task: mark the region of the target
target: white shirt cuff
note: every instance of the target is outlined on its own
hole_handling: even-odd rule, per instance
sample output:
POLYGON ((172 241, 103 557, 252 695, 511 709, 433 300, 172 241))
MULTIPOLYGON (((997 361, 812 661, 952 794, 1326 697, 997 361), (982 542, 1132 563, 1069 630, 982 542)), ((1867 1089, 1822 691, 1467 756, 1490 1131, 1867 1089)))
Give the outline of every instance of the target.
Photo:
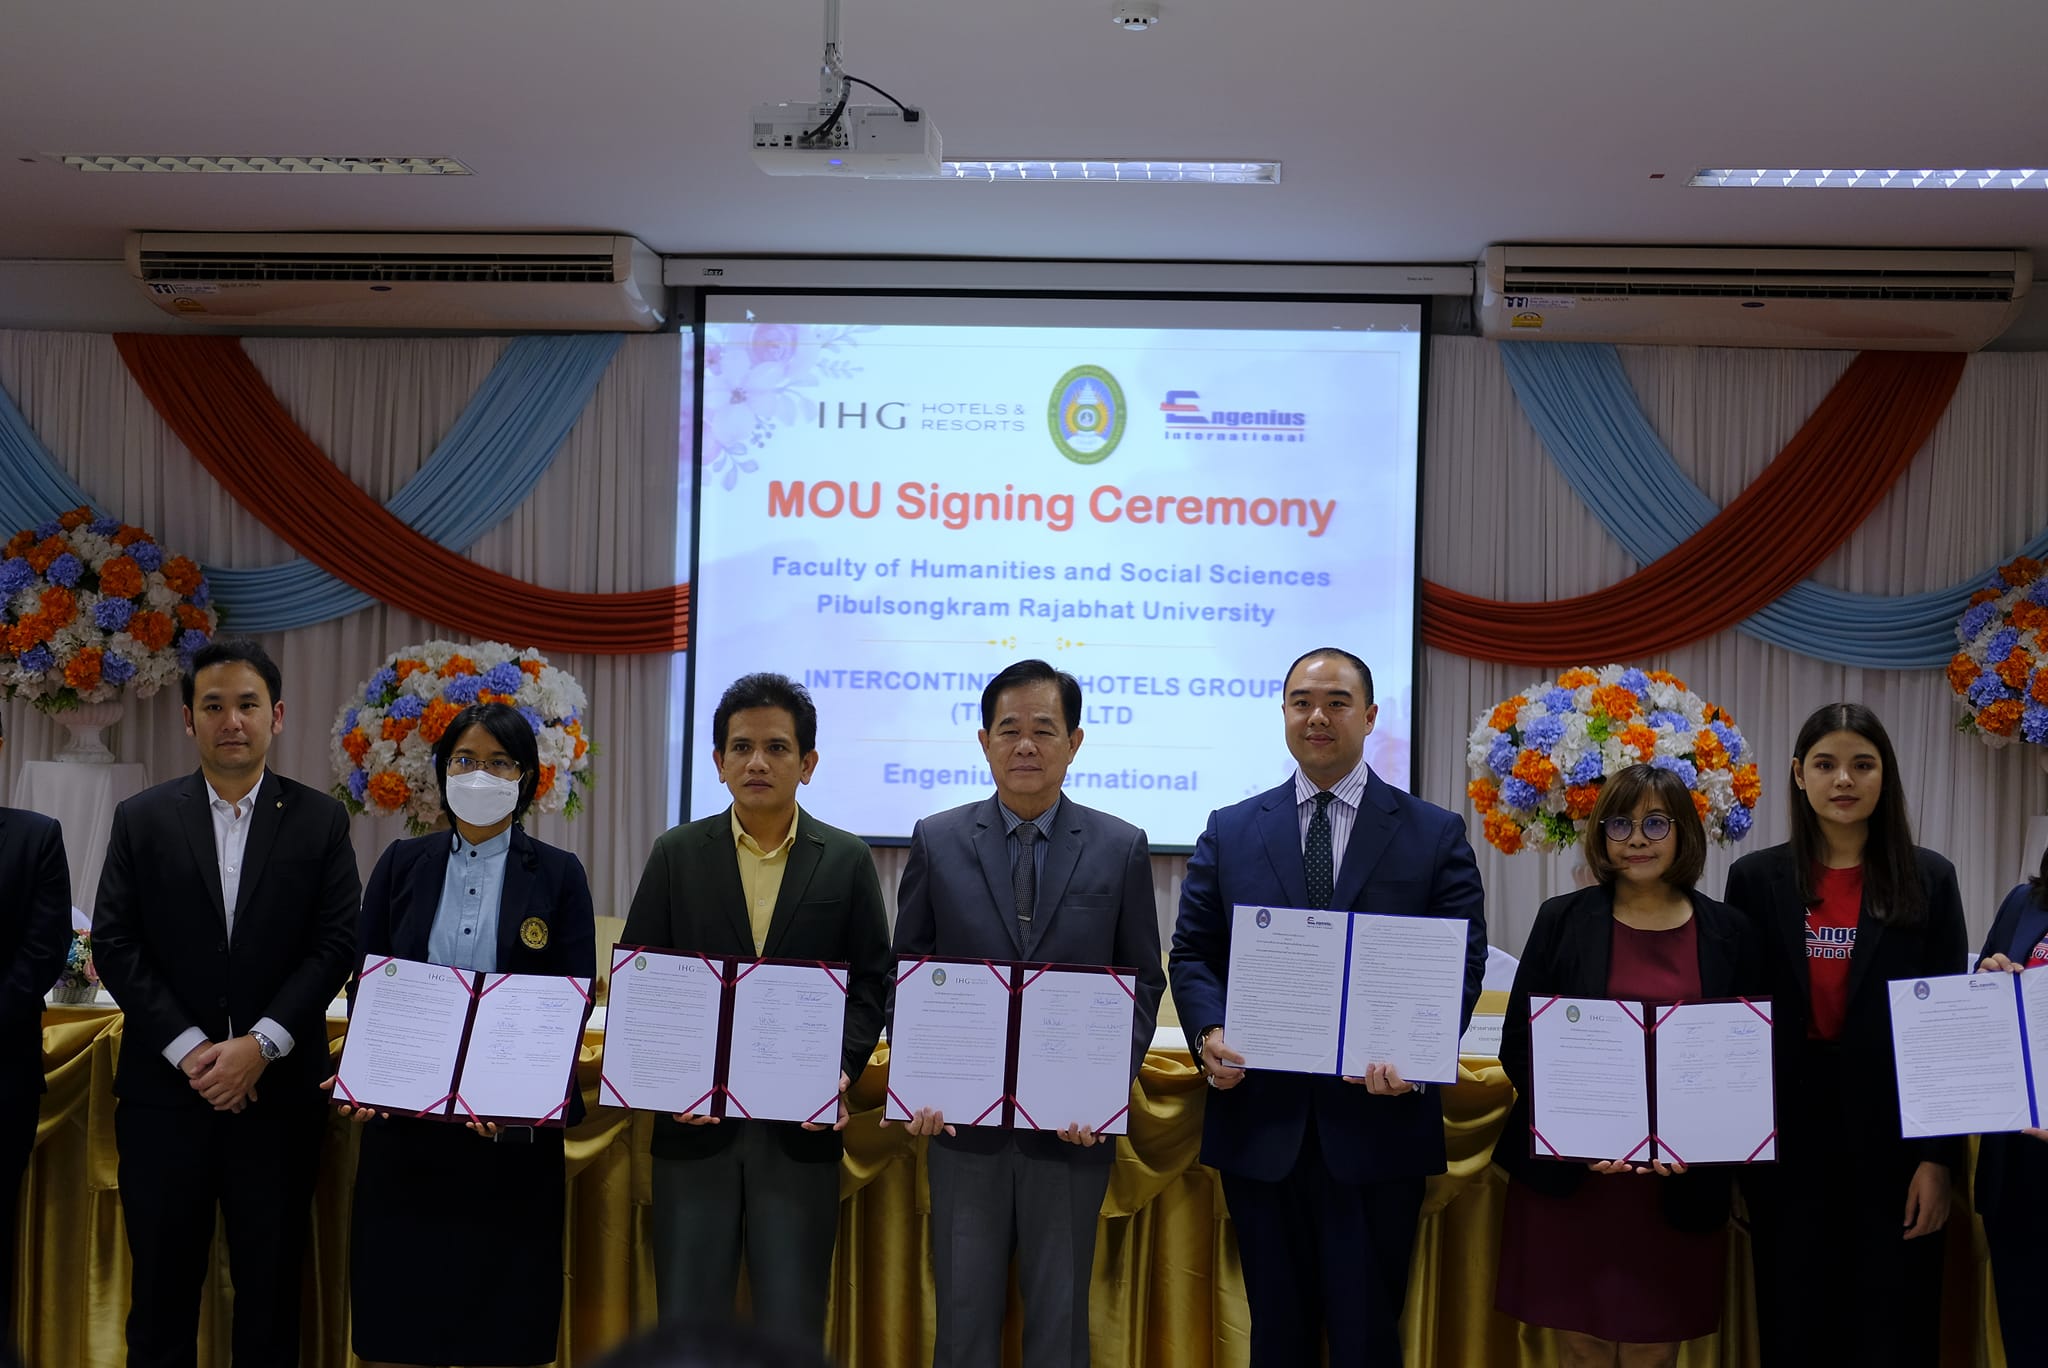
POLYGON ((164 1056, 173 1067, 182 1070, 182 1062, 193 1050, 208 1043, 209 1039, 203 1030, 195 1026, 189 1028, 178 1036, 164 1051, 164 1056))
POLYGON ((251 1030, 261 1033, 278 1047, 280 1058, 290 1054, 294 1047, 294 1038, 284 1027, 272 1018, 266 1017, 257 1022, 251 1030))

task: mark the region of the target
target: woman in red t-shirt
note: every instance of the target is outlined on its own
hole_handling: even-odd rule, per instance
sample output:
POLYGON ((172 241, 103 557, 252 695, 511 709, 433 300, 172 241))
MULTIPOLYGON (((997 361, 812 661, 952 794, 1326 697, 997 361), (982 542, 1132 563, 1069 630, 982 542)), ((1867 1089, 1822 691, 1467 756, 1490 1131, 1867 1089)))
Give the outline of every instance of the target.
POLYGON ((1903 1140, 1890 1034, 1888 980, 1961 972, 1968 943, 1954 868, 1943 856, 1914 846, 1895 752, 1879 719, 1863 705, 1839 702, 1816 711, 1800 729, 1790 767, 1791 841, 1739 859, 1729 873, 1724 900, 1754 920, 1762 937, 1773 1008, 1779 1131, 1778 1164, 1744 1172, 1743 1187, 1749 1206, 1763 1363, 1804 1368, 1933 1365, 1938 1359, 1942 1241, 1934 1238, 1949 1216, 1952 1180, 1965 1153, 1960 1139, 1903 1140))

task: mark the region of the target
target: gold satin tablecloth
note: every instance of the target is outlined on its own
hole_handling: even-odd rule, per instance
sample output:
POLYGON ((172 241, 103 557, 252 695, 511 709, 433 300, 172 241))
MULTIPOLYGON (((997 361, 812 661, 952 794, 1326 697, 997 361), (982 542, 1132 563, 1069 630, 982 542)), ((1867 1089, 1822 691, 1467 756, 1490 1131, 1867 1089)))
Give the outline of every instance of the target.
MULTIPOLYGON (((1215 1172, 1197 1164, 1204 1086, 1184 1051, 1155 1051, 1146 1058, 1099 1230, 1090 1315, 1096 1367, 1240 1368, 1248 1362, 1247 1318, 1236 1249, 1215 1172)), ((111 1085, 122 1020, 115 1012, 57 1007, 44 1016, 47 1093, 22 1208, 13 1316, 33 1368, 109 1368, 122 1362, 129 1271, 117 1179, 111 1085)), ((1502 1368, 1555 1363, 1549 1336, 1493 1312, 1492 1293, 1505 1182, 1488 1161, 1512 1094, 1501 1068, 1467 1060, 1460 1083, 1444 1091, 1450 1171, 1431 1180, 1416 1249, 1404 1328, 1411 1368, 1502 1368)), ((885 1046, 853 1091, 828 1336, 834 1356, 856 1368, 909 1368, 930 1362, 933 1316, 922 1145, 878 1123, 888 1053, 885 1046)), ((649 1230, 651 1117, 596 1107, 597 1036, 587 1038, 578 1078, 591 1118, 571 1132, 561 1365, 585 1364, 655 1316, 649 1230)), ((355 1141, 350 1122, 331 1121, 306 1276, 305 1368, 350 1368, 346 1250, 355 1141)), ((1981 1237, 1961 1191, 1950 1227, 1944 1368, 2000 1366, 1981 1237)), ((1739 1232, 1732 1241, 1728 1309, 1721 1334, 1686 1345, 1682 1368, 1735 1368, 1753 1363, 1746 1248, 1739 1232)), ((219 1244, 202 1311, 200 1364, 229 1368, 226 1333, 232 1296, 219 1244)), ((1014 1289, 1006 1364, 1021 1363, 1014 1289)), ((457 1244, 447 1256, 488 1260, 491 1251, 457 1244)), ((330 1048, 338 1048, 342 1025, 332 1022, 330 1048)))

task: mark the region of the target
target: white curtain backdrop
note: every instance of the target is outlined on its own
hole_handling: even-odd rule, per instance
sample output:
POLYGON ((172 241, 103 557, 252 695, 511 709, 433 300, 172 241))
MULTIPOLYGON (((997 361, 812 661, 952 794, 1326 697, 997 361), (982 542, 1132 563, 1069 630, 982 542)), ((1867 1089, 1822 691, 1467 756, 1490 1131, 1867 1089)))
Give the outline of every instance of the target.
MULTIPOLYGON (((582 592, 639 591, 673 582, 680 394, 679 338, 670 335, 628 338, 533 497, 468 553, 483 565, 540 585, 582 592)), ((128 375, 107 335, 0 332, 0 378, 49 449, 106 512, 150 529, 171 549, 215 564, 274 564, 294 554, 214 481, 164 425, 128 375)), ((244 348, 296 420, 357 484, 382 502, 415 473, 488 373, 506 342, 495 339, 247 339, 244 348)), ((666 703, 672 657, 550 656, 586 688, 599 780, 584 817, 542 817, 529 824, 538 838, 578 853, 588 869, 599 915, 621 914, 676 791, 666 760, 666 703)), ((340 620, 265 638, 284 673, 285 729, 270 751, 273 770, 324 790, 334 785, 328 733, 351 691, 398 647, 449 634, 404 613, 379 606, 340 620)), ((143 762, 153 783, 190 771, 196 763, 174 688, 146 700, 133 699, 112 738, 123 759, 143 762)), ((63 730, 23 703, 9 703, 0 784, 11 795, 20 762, 51 757, 63 730)), ((354 847, 365 876, 384 846, 405 834, 399 819, 363 817, 354 820, 354 847)))
MULTIPOLYGON (((1730 632, 1639 666, 1668 668, 1730 712, 1763 756, 1766 788, 1750 850, 1785 838, 1785 761, 1798 723, 1816 706, 1843 698, 1868 702, 1891 727, 1920 840, 1955 860, 1975 935, 2020 873, 2028 817, 2048 810, 2048 783, 2026 746, 1998 752, 1952 730, 1957 711, 1939 671, 1887 673, 1829 666, 1730 632)), ((1497 598, 1532 599, 1595 592, 1636 568, 1557 474, 1516 402, 1492 343, 1444 337, 1432 345, 1423 483, 1423 575, 1448 586, 1497 598)), ((481 564, 534 582, 586 592, 638 590, 671 582, 678 501, 677 418, 685 388, 675 336, 629 338, 536 495, 470 552, 481 564)), ((1973 356, 1948 414, 1900 484, 1819 575, 1852 590, 1898 594, 1948 584, 2004 558, 2048 521, 2048 354, 1973 356)), ((270 564, 291 552, 211 481, 138 393, 106 336, 0 332, 0 379, 70 473, 114 514, 148 527, 175 549, 215 563, 270 564)), ((502 339, 249 339, 246 350, 304 428, 369 494, 385 500, 418 468, 502 351, 502 339)), ((1641 348, 1622 353, 1654 424, 1692 479, 1725 504, 1764 468, 1848 364, 1849 353, 1641 348)), ((582 820, 539 819, 535 834, 578 853, 588 866, 600 914, 620 915, 677 790, 666 737, 670 657, 556 657, 587 688, 601 780, 582 820)), ((411 616, 380 608, 270 640, 285 672, 286 730, 271 754, 278 771, 325 789, 333 782, 327 735, 346 694, 394 648, 438 634, 411 616)), ((1478 662, 1426 650, 1417 698, 1420 793, 1468 816, 1463 739, 1477 714, 1545 673, 1478 662)), ((1508 858, 1478 843, 1494 942, 1518 953, 1540 901, 1571 886, 1570 859, 1530 852, 1508 858)), ((193 766, 174 693, 134 701, 115 746, 161 781, 193 766)), ((22 704, 9 704, 0 782, 10 794, 19 763, 52 755, 61 730, 22 704)), ((354 840, 364 870, 402 829, 392 819, 357 819, 354 840)), ((1162 931, 1169 935, 1184 859, 1154 861, 1162 931)), ((903 853, 886 848, 876 858, 891 904, 903 853)), ((1278 716, 1269 735, 1247 739, 1285 764, 1278 716)), ((1715 854, 1703 886, 1718 895, 1730 856, 1715 854)), ((1841 529, 1815 526, 1810 535, 1833 544, 1841 529)))

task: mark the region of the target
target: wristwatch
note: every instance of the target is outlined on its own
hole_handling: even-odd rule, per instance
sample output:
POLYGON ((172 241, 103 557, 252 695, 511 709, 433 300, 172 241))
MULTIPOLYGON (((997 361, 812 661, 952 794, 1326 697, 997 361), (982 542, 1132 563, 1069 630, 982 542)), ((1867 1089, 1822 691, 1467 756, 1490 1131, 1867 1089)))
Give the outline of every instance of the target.
POLYGON ((1206 1027, 1196 1037, 1194 1062, 1199 1071, 1206 1073, 1208 1072, 1203 1050, 1209 1036, 1214 1033, 1219 1032, 1222 1028, 1220 1024, 1206 1027))
POLYGON ((281 1056, 283 1052, 279 1046, 266 1035, 260 1031, 252 1030, 248 1033, 256 1043, 263 1059, 266 1063, 274 1061, 281 1056))

